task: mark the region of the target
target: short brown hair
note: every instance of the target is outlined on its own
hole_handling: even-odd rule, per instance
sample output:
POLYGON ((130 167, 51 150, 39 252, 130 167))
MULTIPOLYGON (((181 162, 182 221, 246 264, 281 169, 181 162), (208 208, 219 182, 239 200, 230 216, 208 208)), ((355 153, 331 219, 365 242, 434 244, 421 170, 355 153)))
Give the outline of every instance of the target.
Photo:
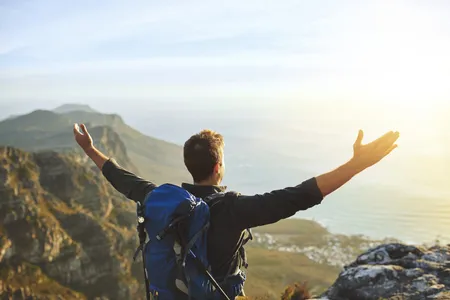
POLYGON ((206 129, 192 136, 185 142, 183 151, 184 157, 184 162, 188 170, 192 175, 194 182, 199 182, 209 178, 208 177, 212 175, 215 165, 222 161, 224 141, 222 135, 212 130, 206 129))

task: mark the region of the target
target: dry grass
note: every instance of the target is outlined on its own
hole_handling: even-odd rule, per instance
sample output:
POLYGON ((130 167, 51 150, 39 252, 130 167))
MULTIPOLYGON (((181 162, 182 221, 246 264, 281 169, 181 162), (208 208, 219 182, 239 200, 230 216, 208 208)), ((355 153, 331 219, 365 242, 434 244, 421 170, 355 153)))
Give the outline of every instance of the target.
POLYGON ((335 281, 339 273, 339 268, 317 263, 311 260, 302 254, 284 252, 248 247, 249 265, 247 280, 245 287, 245 291, 247 295, 251 295, 255 299, 280 299, 280 291, 285 290, 287 286, 293 286, 300 280, 304 280, 308 281, 308 286, 317 293, 324 291, 335 281))
MULTIPOLYGON (((313 297, 309 290, 306 282, 302 283, 296 283, 285 288, 285 290, 280 295, 277 299, 284 300, 305 300, 310 299, 313 297)), ((265 295, 261 296, 258 296, 254 297, 250 296, 240 296, 236 297, 236 300, 268 300, 273 298, 269 295, 265 295)))

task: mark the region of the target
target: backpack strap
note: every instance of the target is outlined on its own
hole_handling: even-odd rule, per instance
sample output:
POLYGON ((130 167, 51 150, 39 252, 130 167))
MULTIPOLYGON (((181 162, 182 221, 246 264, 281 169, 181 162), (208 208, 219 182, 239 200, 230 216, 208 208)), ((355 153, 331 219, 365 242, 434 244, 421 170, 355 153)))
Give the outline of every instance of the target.
MULTIPOLYGON (((246 229, 247 235, 241 242, 235 253, 232 255, 231 260, 232 262, 238 254, 241 260, 238 264, 238 270, 243 266, 247 269, 248 267, 248 263, 246 253, 244 246, 251 240, 254 238, 250 229, 246 229)), ((213 194, 205 198, 204 200, 210 207, 210 208, 226 199, 238 197, 241 194, 235 191, 225 192, 221 192, 213 194)), ((232 275, 233 271, 233 264, 230 264, 230 267, 227 272, 222 282, 224 282, 232 275)))
POLYGON ((135 261, 140 251, 142 253, 142 257, 144 274, 146 290, 146 296, 147 300, 150 300, 150 295, 148 275, 147 273, 145 261, 145 253, 144 249, 147 235, 145 231, 145 225, 144 208, 141 202, 138 201, 136 202, 137 206, 137 219, 138 223, 137 228, 139 239, 139 245, 134 254, 133 259, 135 261))
POLYGON ((182 266, 184 266, 186 261, 187 255, 190 253, 193 246, 198 238, 201 237, 202 234, 209 229, 209 222, 208 222, 185 244, 187 245, 181 245, 183 246, 184 254, 182 260, 182 266))
POLYGON ((176 285, 179 290, 188 295, 189 299, 191 299, 188 288, 186 284, 186 278, 182 271, 182 270, 185 265, 186 259, 188 254, 192 256, 194 262, 197 268, 207 276, 211 283, 214 287, 221 295, 224 299, 229 300, 230 299, 208 270, 197 256, 193 252, 191 249, 195 243, 195 242, 209 227, 209 222, 196 233, 186 245, 181 245, 175 240, 174 250, 176 254, 179 259, 177 259, 178 272, 176 281, 176 285))
MULTIPOLYGON (((199 237, 201 237, 203 233, 209 229, 210 223, 208 222, 185 244, 180 244, 175 240, 174 250, 176 254, 181 259, 177 263, 179 267, 179 273, 185 265, 186 261, 188 255, 190 255, 193 259, 197 268, 207 276, 211 283, 214 287, 221 295, 224 299, 229 300, 230 299, 205 266, 202 262, 195 254, 192 250, 192 248, 199 237)), ((176 284, 177 288, 178 288, 185 293, 188 294, 189 299, 192 299, 188 292, 188 289, 183 279, 186 279, 183 274, 178 274, 176 284)), ((174 221, 174 225, 168 227, 175 229, 178 225, 183 218, 182 219, 174 221)), ((181 242, 181 239, 177 239, 181 242)))
POLYGON ((208 196, 203 199, 208 205, 211 208, 222 201, 228 193, 220 192, 216 193, 215 193, 208 196))
POLYGON ((253 236, 251 230, 248 228, 247 230, 246 228, 247 236, 243 241, 242 244, 239 248, 239 250, 238 250, 242 260, 242 264, 247 270, 248 266, 248 263, 246 253, 244 246, 251 240, 253 240, 253 236))
POLYGON ((231 258, 231 262, 239 255, 240 262, 239 260, 238 264, 237 269, 232 268, 234 267, 232 263, 231 263, 229 268, 222 282, 226 282, 228 278, 239 270, 242 266, 246 269, 248 268, 248 263, 245 249, 244 247, 248 242, 249 241, 253 239, 253 236, 250 229, 246 229, 247 235, 245 238, 242 238, 239 246, 232 256, 231 258))

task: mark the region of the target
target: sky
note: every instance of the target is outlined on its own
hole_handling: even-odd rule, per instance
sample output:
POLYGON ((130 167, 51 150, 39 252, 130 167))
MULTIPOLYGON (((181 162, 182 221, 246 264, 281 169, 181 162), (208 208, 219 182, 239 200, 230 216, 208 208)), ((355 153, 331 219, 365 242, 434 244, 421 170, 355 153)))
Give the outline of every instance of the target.
POLYGON ((0 0, 0 104, 25 101, 86 101, 109 102, 127 99, 128 103, 137 103, 145 99, 195 99, 199 105, 215 103, 214 99, 226 99, 228 104, 261 103, 266 99, 283 103, 294 103, 308 100, 374 102, 414 106, 419 111, 431 102, 444 103, 450 99, 450 1, 383 0, 375 1, 344 0, 340 1, 303 1, 295 0, 273 1, 197 1, 143 1, 74 1, 44 0, 36 1, 0 0))

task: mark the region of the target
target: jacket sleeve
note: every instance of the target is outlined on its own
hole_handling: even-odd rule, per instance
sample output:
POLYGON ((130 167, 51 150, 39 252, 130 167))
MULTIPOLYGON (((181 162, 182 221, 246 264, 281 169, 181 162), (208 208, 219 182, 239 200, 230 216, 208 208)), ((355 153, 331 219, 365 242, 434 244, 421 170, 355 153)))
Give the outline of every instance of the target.
POLYGON ((305 210, 321 203, 323 196, 318 186, 315 178, 311 178, 297 186, 276 190, 262 194, 258 194, 251 196, 241 196, 237 197, 231 202, 229 207, 232 221, 239 229, 251 228, 268 224, 274 223, 278 221, 289 217, 301 210, 305 210))
POLYGON ((155 184, 140 177, 120 167, 114 159, 110 159, 106 161, 102 168, 102 173, 105 177, 116 190, 124 195, 129 199, 136 201, 143 202, 148 194, 154 189, 157 188, 155 184))

